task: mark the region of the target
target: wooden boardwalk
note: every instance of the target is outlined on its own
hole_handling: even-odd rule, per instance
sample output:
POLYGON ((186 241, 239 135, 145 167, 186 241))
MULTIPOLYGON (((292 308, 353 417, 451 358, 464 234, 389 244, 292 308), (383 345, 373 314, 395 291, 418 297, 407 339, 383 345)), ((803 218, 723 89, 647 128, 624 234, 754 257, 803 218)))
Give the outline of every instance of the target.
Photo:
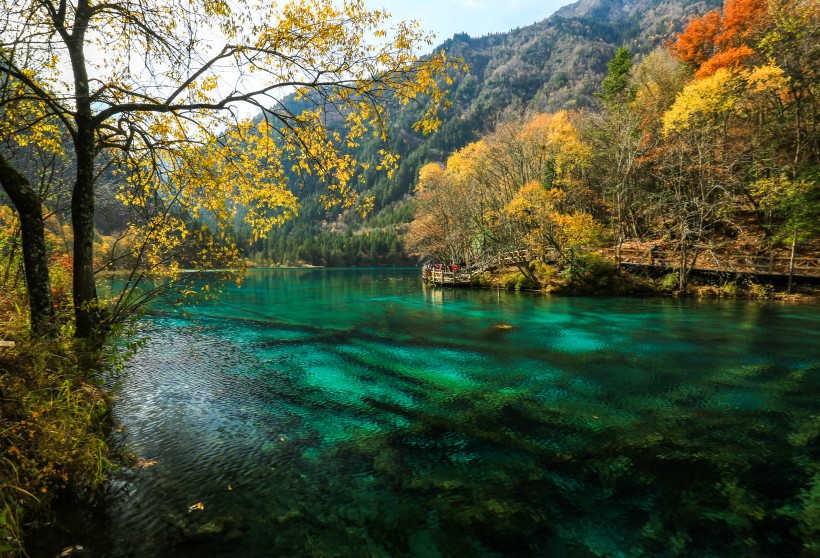
MULTIPOLYGON (((790 256, 739 254, 727 254, 710 251, 704 251, 698 257, 693 271, 753 274, 758 275, 789 276, 792 263, 790 256)), ((675 268, 679 266, 680 254, 673 251, 651 250, 621 249, 621 263, 650 267, 675 268)), ((820 278, 820 258, 814 257, 795 257, 793 261, 793 277, 820 278)), ((616 252, 613 248, 602 251, 606 255, 616 259, 616 252)))
MULTIPOLYGON (((724 254, 708 250, 700 253, 693 270, 697 272, 715 272, 787 277, 791 275, 796 278, 820 278, 820 257, 796 257, 792 260, 789 256, 741 254, 724 254)), ((519 249, 496 256, 486 261, 467 267, 457 267, 441 264, 423 270, 423 279, 436 285, 467 286, 471 284, 473 277, 487 271, 510 266, 527 264, 531 261, 529 249, 519 249)), ((642 249, 620 249, 620 263, 654 269, 674 269, 678 267, 680 256, 678 252, 662 250, 642 249)), ((601 250, 602 254, 616 260, 617 254, 615 248, 601 250)))

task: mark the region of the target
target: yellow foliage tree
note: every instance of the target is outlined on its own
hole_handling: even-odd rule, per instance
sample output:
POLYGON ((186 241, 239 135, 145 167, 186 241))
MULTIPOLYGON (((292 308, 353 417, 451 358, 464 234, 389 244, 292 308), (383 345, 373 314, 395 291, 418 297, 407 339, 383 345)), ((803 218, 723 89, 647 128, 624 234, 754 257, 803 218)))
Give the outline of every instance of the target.
POLYGON ((404 239, 405 245, 409 253, 422 259, 439 262, 468 263, 474 262, 478 256, 477 248, 474 244, 475 216, 472 205, 474 201, 466 190, 466 184, 458 174, 465 169, 459 165, 465 160, 455 155, 451 157, 453 168, 448 164, 446 169, 438 163, 429 163, 420 169, 418 183, 416 187, 416 211, 418 217, 410 225, 404 239))
MULTIPOLYGON (((570 265, 582 251, 587 250, 601 230, 587 209, 591 192, 584 182, 584 174, 591 157, 591 148, 581 139, 569 113, 562 111, 555 114, 540 114, 524 119, 503 121, 492 134, 463 148, 449 157, 446 167, 433 163, 422 168, 416 192, 416 215, 404 243, 411 253, 430 259, 453 259, 467 263, 488 260, 501 253, 527 247, 538 257, 570 265), (581 233, 584 226, 589 226, 588 237, 581 233)), ((530 274, 526 265, 522 265, 522 273, 530 274)))
POLYGON ((603 234, 603 225, 587 212, 576 210, 566 212, 567 202, 567 193, 556 188, 548 189, 538 182, 530 182, 522 187, 505 209, 512 221, 516 222, 523 230, 526 244, 541 260, 555 262, 572 274, 579 259, 599 243, 603 234))
MULTIPOLYGON (((386 28, 389 13, 367 9, 361 0, 346 0, 339 4, 316 0, 295 0, 285 3, 176 0, 93 2, 89 0, 0 0, 5 25, 0 48, 0 78, 20 89, 6 93, 6 109, 34 102, 40 122, 59 123, 61 134, 28 134, 39 150, 56 137, 69 140, 76 170, 70 195, 74 233, 73 297, 77 337, 90 337, 112 318, 99 306, 94 274, 95 182, 102 168, 113 164, 125 184, 121 196, 132 204, 135 234, 152 240, 136 248, 136 260, 154 265, 171 259, 181 240, 199 237, 208 245, 224 245, 220 266, 237 254, 214 224, 226 224, 240 205, 251 208, 247 216, 257 237, 298 209, 285 178, 291 173, 311 174, 328 183, 327 203, 356 204, 355 177, 362 165, 344 151, 369 133, 383 139, 390 108, 413 102, 426 105, 414 128, 427 133, 439 125, 438 112, 446 103, 446 70, 460 65, 439 53, 420 59, 417 48, 433 41, 414 21, 386 28), (249 109, 263 114, 263 126, 242 120, 249 109), (285 97, 293 92, 308 110, 295 112, 285 97), (208 221, 211 231, 206 233, 201 224, 208 221)), ((37 197, 25 170, 16 167, 5 153, 0 153, 0 182, 22 214, 39 217, 38 211, 18 200, 37 197)), ((397 159, 385 150, 379 167, 389 172, 397 159)), ((30 288, 43 279, 41 271, 30 282, 30 288)), ((38 324, 49 316, 31 316, 38 324)))
POLYGON ((725 121, 736 109, 740 101, 738 90, 740 86, 737 75, 722 67, 709 77, 697 80, 687 85, 677 98, 674 104, 663 116, 663 128, 666 133, 723 125, 725 121))

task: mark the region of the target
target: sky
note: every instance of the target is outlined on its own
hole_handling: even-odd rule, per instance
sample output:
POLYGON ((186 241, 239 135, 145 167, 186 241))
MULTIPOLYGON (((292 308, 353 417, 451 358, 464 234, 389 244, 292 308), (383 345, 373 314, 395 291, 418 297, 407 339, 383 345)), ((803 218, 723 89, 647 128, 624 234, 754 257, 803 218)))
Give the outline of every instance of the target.
POLYGON ((384 9, 400 20, 419 20, 425 31, 434 32, 437 36, 436 44, 442 42, 457 33, 464 32, 475 37, 491 33, 506 32, 514 28, 526 26, 546 18, 559 8, 576 0, 365 0, 365 5, 372 9, 384 9))

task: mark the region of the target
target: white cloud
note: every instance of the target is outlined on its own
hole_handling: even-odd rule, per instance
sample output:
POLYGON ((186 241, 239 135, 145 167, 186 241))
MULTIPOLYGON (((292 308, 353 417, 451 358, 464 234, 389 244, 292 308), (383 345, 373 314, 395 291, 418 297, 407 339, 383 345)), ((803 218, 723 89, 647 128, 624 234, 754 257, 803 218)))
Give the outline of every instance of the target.
POLYGON ((480 11, 488 11, 489 9, 486 3, 480 1, 474 0, 463 0, 459 2, 460 6, 465 9, 480 11))

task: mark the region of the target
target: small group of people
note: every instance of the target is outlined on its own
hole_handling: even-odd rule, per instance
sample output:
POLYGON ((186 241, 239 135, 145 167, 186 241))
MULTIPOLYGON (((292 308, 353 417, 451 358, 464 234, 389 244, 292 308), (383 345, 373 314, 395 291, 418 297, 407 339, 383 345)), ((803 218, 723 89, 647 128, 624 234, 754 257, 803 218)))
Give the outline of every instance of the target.
POLYGON ((432 276, 432 271, 438 271, 449 270, 454 273, 460 269, 461 269, 461 266, 456 264, 440 264, 425 263, 423 267, 423 277, 427 278, 432 276))

